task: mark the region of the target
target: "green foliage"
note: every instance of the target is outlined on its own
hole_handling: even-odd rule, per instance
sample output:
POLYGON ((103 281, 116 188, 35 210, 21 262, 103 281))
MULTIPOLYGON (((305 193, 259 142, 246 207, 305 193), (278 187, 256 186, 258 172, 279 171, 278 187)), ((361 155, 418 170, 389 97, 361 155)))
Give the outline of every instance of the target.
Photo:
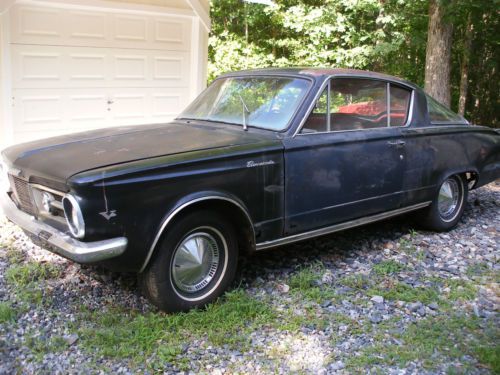
MULTIPOLYGON (((56 278, 60 276, 61 270, 54 264, 31 262, 27 263, 18 263, 10 266, 5 273, 6 281, 13 287, 12 291, 18 301, 31 305, 40 305, 44 300, 44 285, 40 281, 56 278)), ((48 302, 49 298, 45 298, 45 302, 48 302)))
POLYGON ((404 283, 390 280, 390 281, 383 284, 375 286, 368 290, 367 294, 371 296, 379 295, 388 300, 397 300, 409 302, 421 302, 425 304, 428 304, 432 302, 437 302, 439 299, 439 294, 437 289, 432 287, 414 287, 404 283))
POLYGON ((386 260, 388 261, 383 261, 373 266, 373 271, 377 274, 383 276, 397 273, 405 269, 404 265, 393 260, 386 260))
POLYGON ((434 369, 439 367, 440 363, 435 360, 435 353, 439 352, 451 360, 459 360, 465 354, 473 356, 483 365, 492 369, 494 374, 499 372, 499 350, 498 341, 500 334, 498 327, 492 325, 485 330, 481 329, 480 322, 476 317, 464 315, 454 314, 450 316, 439 316, 425 319, 410 326, 403 332, 392 335, 402 344, 388 344, 382 340, 388 335, 381 335, 375 339, 373 346, 364 349, 347 359, 347 368, 352 372, 361 370, 367 366, 382 364, 404 368, 409 362, 417 360, 422 362, 422 366, 426 369, 434 369))
MULTIPOLYGON (((236 290, 229 293, 222 299, 207 306, 206 310, 193 310, 186 313, 172 314, 131 312, 116 310, 84 312, 82 318, 87 324, 83 327, 77 327, 81 344, 91 352, 97 352, 101 355, 109 357, 128 358, 135 363, 140 363, 146 358, 159 358, 160 362, 165 361, 174 362, 178 355, 182 353, 183 343, 191 341, 195 337, 205 337, 213 345, 221 345, 240 346, 246 344, 249 332, 273 321, 274 314, 267 305, 250 297, 243 290, 236 290)), ((149 366, 156 367, 158 363, 151 362, 149 366)))
POLYGON ((44 280, 58 277, 60 273, 59 269, 55 265, 51 264, 31 262, 29 263, 21 264, 17 264, 12 266, 7 269, 6 274, 6 278, 9 283, 15 285, 23 287, 28 285, 33 282, 40 280, 44 280))
MULTIPOLYGON (((396 75, 423 86, 428 22, 428 0, 327 0, 274 0, 274 7, 237 0, 213 0, 211 4, 212 31, 209 41, 209 80, 224 72, 259 67, 315 66, 367 69, 396 75)), ((464 53, 465 28, 470 15, 475 27, 471 57, 470 86, 465 116, 474 122, 498 127, 498 109, 499 81, 496 77, 500 52, 498 35, 499 19, 497 12, 499 0, 455 0, 447 2, 447 16, 454 26, 452 73, 453 109, 457 109, 461 66, 464 53)))
POLYGON ((17 314, 15 309, 7 302, 0 302, 0 324, 10 322, 14 320, 15 320, 17 314))

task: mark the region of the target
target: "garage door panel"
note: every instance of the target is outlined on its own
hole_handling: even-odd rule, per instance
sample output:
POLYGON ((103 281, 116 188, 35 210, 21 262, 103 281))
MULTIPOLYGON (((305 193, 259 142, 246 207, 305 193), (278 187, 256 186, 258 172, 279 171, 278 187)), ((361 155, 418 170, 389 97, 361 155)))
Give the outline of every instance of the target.
POLYGON ((152 116, 155 120, 162 119, 167 120, 175 117, 181 111, 183 107, 183 102, 181 94, 172 94, 161 92, 157 92, 152 94, 152 110, 151 112, 152 116))
POLYGON ((103 13, 80 11, 70 11, 67 18, 71 27, 69 32, 67 44, 70 45, 90 44, 94 46, 98 43, 105 44, 108 33, 107 29, 108 19, 108 15, 103 13))
POLYGON ((94 85, 98 83, 96 82, 104 81, 109 74, 108 69, 108 58, 105 54, 99 53, 93 53, 90 51, 86 53, 81 52, 75 53, 68 52, 68 55, 66 59, 69 66, 67 78, 71 81, 66 84, 71 87, 83 85, 82 80, 87 81, 95 81, 91 83, 94 85))
POLYGON ((15 88, 67 88, 90 87, 189 87, 189 54, 185 53, 168 51, 116 49, 107 49, 84 47, 67 47, 32 45, 12 45, 13 84, 15 88))
POLYGON ((140 41, 146 43, 148 39, 147 32, 147 24, 148 20, 146 17, 117 15, 118 16, 114 16, 114 28, 112 36, 114 39, 123 41, 132 42, 140 41))
POLYGON ((191 40, 191 19, 187 17, 137 15, 123 14, 119 12, 79 11, 75 10, 50 8, 27 5, 16 5, 12 7, 11 42, 15 44, 31 44, 65 46, 87 46, 103 48, 121 48, 189 51, 191 40))
POLYGON ((20 79, 24 81, 43 81, 47 80, 52 81, 61 79, 60 73, 61 59, 61 54, 53 52, 54 53, 48 53, 42 51, 33 53, 24 52, 20 53, 18 57, 19 64, 14 67, 20 70, 18 73, 20 79))
POLYGON ((62 18, 62 11, 57 9, 49 8, 26 7, 22 8, 18 6, 13 6, 11 12, 13 13, 12 32, 21 40, 28 40, 40 43, 60 43, 64 38, 63 31, 60 26, 62 18))
POLYGON ((106 92, 100 93, 102 94, 94 93, 68 95, 69 99, 68 117, 71 122, 77 122, 77 127, 85 126, 89 122, 101 121, 104 125, 108 118, 108 97, 106 92))
POLYGON ((121 81, 126 80, 139 80, 146 81, 148 80, 147 63, 148 58, 147 54, 140 55, 117 55, 113 56, 114 62, 114 78, 121 81))

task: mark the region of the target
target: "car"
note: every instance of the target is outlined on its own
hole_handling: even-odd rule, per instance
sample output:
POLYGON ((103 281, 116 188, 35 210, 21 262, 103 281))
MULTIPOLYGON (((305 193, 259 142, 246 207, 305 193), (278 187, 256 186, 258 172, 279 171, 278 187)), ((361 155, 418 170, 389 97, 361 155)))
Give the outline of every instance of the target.
POLYGON ((219 297, 230 285, 236 273, 239 254, 256 252, 412 212, 424 227, 438 231, 449 231, 459 222, 466 204, 468 191, 489 183, 500 177, 500 134, 494 129, 472 125, 427 95, 417 86, 404 80, 378 73, 354 70, 309 68, 263 69, 228 73, 218 78, 171 123, 108 128, 61 136, 12 146, 1 152, 7 180, 2 199, 3 213, 42 246, 75 262, 101 264, 114 270, 137 272, 145 294, 159 309, 172 312, 203 306, 219 297))

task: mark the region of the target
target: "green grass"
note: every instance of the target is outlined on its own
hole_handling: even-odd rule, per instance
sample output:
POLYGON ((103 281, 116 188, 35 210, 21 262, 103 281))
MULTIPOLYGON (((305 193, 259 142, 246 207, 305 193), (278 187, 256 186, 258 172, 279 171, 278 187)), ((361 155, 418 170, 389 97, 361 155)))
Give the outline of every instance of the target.
POLYGON ((327 300, 335 300, 336 294, 331 286, 325 285, 318 286, 317 282, 320 276, 319 275, 323 273, 324 267, 320 264, 316 264, 311 266, 300 269, 289 278, 288 283, 290 287, 290 291, 291 295, 300 300, 306 300, 313 301, 317 303, 321 303, 327 300))
POLYGON ((359 274, 355 274, 355 275, 346 276, 339 280, 339 283, 344 286, 359 290, 368 288, 371 284, 370 279, 364 275, 359 274))
POLYGON ((373 287, 366 292, 370 296, 380 295, 388 300, 411 302, 421 302, 425 304, 439 301, 439 293, 436 287, 414 287, 397 281, 389 280, 389 281, 373 287))
POLYGON ((9 322, 14 321, 17 315, 17 314, 16 310, 12 307, 10 303, 6 302, 0 302, 0 324, 9 322))
POLYGON ((385 276, 398 273, 406 268, 403 264, 402 264, 393 260, 386 260, 388 261, 383 261, 373 266, 373 270, 376 274, 381 276, 385 276))
POLYGON ((477 277, 478 276, 482 276, 489 273, 489 268, 487 264, 483 262, 477 262, 467 267, 466 274, 469 278, 477 277))
POLYGON ((109 357, 127 358, 134 363, 142 363, 145 358, 157 358, 150 363, 153 369, 164 361, 176 363, 182 367, 182 359, 178 358, 182 350, 183 343, 189 342, 196 338, 204 338, 214 345, 226 345, 241 348, 248 344, 248 334, 254 330, 273 323, 275 316, 271 309, 266 304, 251 297, 241 290, 235 290, 225 295, 225 297, 209 305, 203 310, 193 310, 189 312, 176 314, 150 313, 145 314, 138 312, 122 311, 114 309, 106 311, 84 312, 80 322, 87 322, 83 328, 77 328, 81 345, 90 352, 109 357))
POLYGON ((32 353, 38 361, 41 361, 46 354, 59 352, 63 351, 68 348, 68 343, 62 337, 58 336, 53 336, 48 339, 39 337, 32 332, 26 335, 25 340, 25 345, 30 349, 32 353))
POLYGON ((361 371, 368 366, 379 365, 396 365, 403 369, 410 361, 420 360, 425 369, 434 369, 439 365, 434 355, 436 351, 449 360, 459 360, 465 354, 471 355, 484 366, 492 369, 495 374, 500 371, 498 342, 500 342, 500 330, 492 325, 486 331, 480 327, 478 319, 472 316, 456 315, 439 316, 425 319, 409 326, 404 333, 394 335, 403 345, 387 344, 379 337, 373 345, 348 358, 346 362, 347 368, 353 372, 361 371))
POLYGON ((292 275, 289 280, 289 287, 293 290, 305 291, 314 286, 314 282, 318 279, 317 273, 315 271, 313 267, 306 267, 301 269, 297 272, 292 275))
POLYGON ((445 285, 451 289, 447 297, 447 299, 453 302, 459 300, 469 301, 475 299, 477 292, 477 287, 471 282, 461 279, 449 279, 445 281, 445 285))
POLYGON ((30 262, 23 264, 16 264, 8 268, 5 275, 7 282, 13 285, 24 287, 34 282, 41 280, 45 280, 60 277, 60 270, 55 265, 44 263, 30 262))
POLYGON ((41 305, 43 302, 48 304, 50 300, 44 292, 45 288, 42 281, 59 277, 61 273, 60 269, 56 265, 43 263, 31 262, 26 263, 16 264, 10 266, 5 273, 5 278, 7 282, 11 286, 13 295, 15 296, 16 300, 23 303, 25 305, 21 309, 27 309, 26 304, 31 305, 41 305))

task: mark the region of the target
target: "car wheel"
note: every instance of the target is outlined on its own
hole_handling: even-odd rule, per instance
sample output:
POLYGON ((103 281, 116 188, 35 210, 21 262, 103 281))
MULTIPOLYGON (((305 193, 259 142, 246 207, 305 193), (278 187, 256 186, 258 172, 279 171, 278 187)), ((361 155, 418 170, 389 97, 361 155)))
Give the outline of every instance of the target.
POLYGON ((449 177, 443 181, 435 197, 430 206, 421 213, 419 222, 426 228, 437 231, 446 231, 451 229, 457 225, 464 211, 468 193, 468 186, 462 177, 458 175, 454 175, 449 177))
POLYGON ((218 214, 211 211, 202 210, 190 213, 177 220, 172 226, 167 229, 153 259, 148 267, 140 276, 142 287, 147 298, 160 309, 169 312, 185 311, 197 307, 201 307, 213 301, 223 293, 229 286, 234 278, 237 266, 238 251, 236 234, 231 223, 218 214))

